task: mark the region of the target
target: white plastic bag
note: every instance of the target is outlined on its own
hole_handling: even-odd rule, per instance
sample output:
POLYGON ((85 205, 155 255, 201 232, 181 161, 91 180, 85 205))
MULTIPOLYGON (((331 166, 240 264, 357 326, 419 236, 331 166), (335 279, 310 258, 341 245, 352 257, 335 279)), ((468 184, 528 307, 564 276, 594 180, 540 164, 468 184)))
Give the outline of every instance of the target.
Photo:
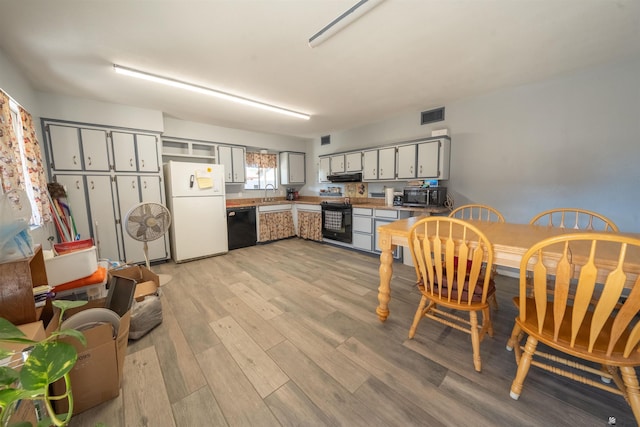
POLYGON ((149 295, 139 302, 134 302, 131 311, 131 319, 130 324, 129 339, 136 340, 147 334, 150 331, 162 322, 163 318, 162 313, 162 307, 159 295, 149 295))
POLYGON ((11 190, 5 194, 0 195, 0 262, 23 258, 34 255, 33 244, 29 229, 29 220, 31 216, 31 211, 27 196, 24 191, 11 190), (14 206, 22 206, 20 210, 14 206))

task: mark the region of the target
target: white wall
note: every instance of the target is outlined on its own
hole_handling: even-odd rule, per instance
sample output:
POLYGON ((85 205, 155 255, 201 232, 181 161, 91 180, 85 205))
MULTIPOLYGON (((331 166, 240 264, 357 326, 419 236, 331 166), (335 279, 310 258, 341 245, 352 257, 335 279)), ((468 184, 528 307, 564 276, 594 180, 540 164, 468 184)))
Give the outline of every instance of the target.
POLYGON ((117 104, 40 92, 38 98, 41 117, 46 118, 91 124, 160 132, 164 130, 163 116, 161 111, 140 108, 117 104))
POLYGON ((39 112, 36 93, 25 78, 23 73, 9 60, 0 48, 0 88, 6 92, 29 112, 34 118, 39 117, 39 112))
MULTIPOLYGON (((316 174, 318 155, 429 136, 432 129, 449 128, 452 140, 451 175, 447 185, 458 205, 472 202, 492 205, 501 211, 510 222, 526 223, 537 212, 556 207, 579 207, 599 212, 611 218, 623 231, 640 232, 640 58, 609 64, 537 83, 506 89, 446 105, 445 121, 421 127, 419 112, 413 112, 358 128, 331 134, 332 145, 320 147, 319 139, 313 142, 316 174)), ((425 110, 439 106, 425 106, 425 110)))

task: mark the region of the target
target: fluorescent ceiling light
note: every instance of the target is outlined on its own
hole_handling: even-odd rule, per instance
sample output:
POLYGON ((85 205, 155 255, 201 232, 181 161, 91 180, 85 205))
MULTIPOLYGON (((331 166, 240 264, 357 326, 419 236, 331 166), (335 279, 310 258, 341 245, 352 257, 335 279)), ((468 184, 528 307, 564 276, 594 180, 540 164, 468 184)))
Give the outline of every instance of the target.
POLYGON ((310 115, 254 100, 193 84, 170 78, 160 76, 114 64, 113 66, 116 73, 138 78, 182 89, 227 100, 246 105, 306 120, 310 119, 310 115))
POLYGON ((322 43, 352 23, 385 0, 360 0, 353 6, 332 21, 311 37, 308 42, 310 47, 315 47, 322 43))

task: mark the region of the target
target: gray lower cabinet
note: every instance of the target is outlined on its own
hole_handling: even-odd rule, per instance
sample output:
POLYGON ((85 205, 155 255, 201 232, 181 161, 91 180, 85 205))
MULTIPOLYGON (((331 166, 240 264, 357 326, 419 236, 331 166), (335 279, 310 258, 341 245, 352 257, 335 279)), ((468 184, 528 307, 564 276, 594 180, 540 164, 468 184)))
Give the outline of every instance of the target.
POLYGON ((372 216, 373 210, 366 208, 353 208, 352 227, 353 232, 352 239, 352 243, 354 248, 370 252, 373 251, 373 220, 372 216))
MULTIPOLYGON (((381 252, 378 242, 378 236, 377 229, 378 227, 395 221, 401 219, 409 218, 411 212, 391 209, 374 209, 374 250, 377 254, 381 252)), ((397 246, 393 253, 393 259, 402 259, 402 247, 397 246)))
POLYGON ((58 174, 53 177, 55 181, 64 186, 67 194, 67 201, 71 210, 76 231, 82 239, 93 238, 100 258, 112 260, 122 260, 122 253, 118 242, 119 231, 117 227, 118 218, 114 209, 114 199, 113 183, 109 175, 79 175, 58 174))
MULTIPOLYGON (((380 253, 380 249, 378 243, 377 227, 400 219, 407 218, 411 215, 408 211, 400 211, 396 209, 360 208, 357 207, 353 209, 353 247, 363 251, 380 253)), ((402 259, 402 247, 397 247, 393 253, 393 257, 397 259, 402 259)))
MULTIPOLYGON (((127 215, 132 208, 143 202, 148 202, 160 204, 164 204, 162 193, 162 184, 160 176, 118 175, 116 179, 119 211, 121 220, 124 252, 124 261, 131 263, 145 262, 144 249, 144 242, 135 239, 130 236, 126 229, 127 225, 126 221, 127 215)), ((158 239, 148 242, 148 251, 150 260, 154 260, 163 259, 168 257, 168 234, 158 239)))

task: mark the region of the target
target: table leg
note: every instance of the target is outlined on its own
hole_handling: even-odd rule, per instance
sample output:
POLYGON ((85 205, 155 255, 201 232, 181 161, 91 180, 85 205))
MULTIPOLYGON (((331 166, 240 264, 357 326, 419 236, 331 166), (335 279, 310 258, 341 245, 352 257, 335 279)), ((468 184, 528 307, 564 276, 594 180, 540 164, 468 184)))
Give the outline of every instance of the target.
POLYGON ((379 304, 376 311, 380 321, 384 322, 387 318, 389 314, 388 303, 390 300, 390 283, 393 269, 392 264, 393 258, 392 254, 391 235, 383 232, 379 232, 379 246, 381 249, 379 273, 380 275, 380 282, 378 290, 379 291, 378 296, 379 304))

